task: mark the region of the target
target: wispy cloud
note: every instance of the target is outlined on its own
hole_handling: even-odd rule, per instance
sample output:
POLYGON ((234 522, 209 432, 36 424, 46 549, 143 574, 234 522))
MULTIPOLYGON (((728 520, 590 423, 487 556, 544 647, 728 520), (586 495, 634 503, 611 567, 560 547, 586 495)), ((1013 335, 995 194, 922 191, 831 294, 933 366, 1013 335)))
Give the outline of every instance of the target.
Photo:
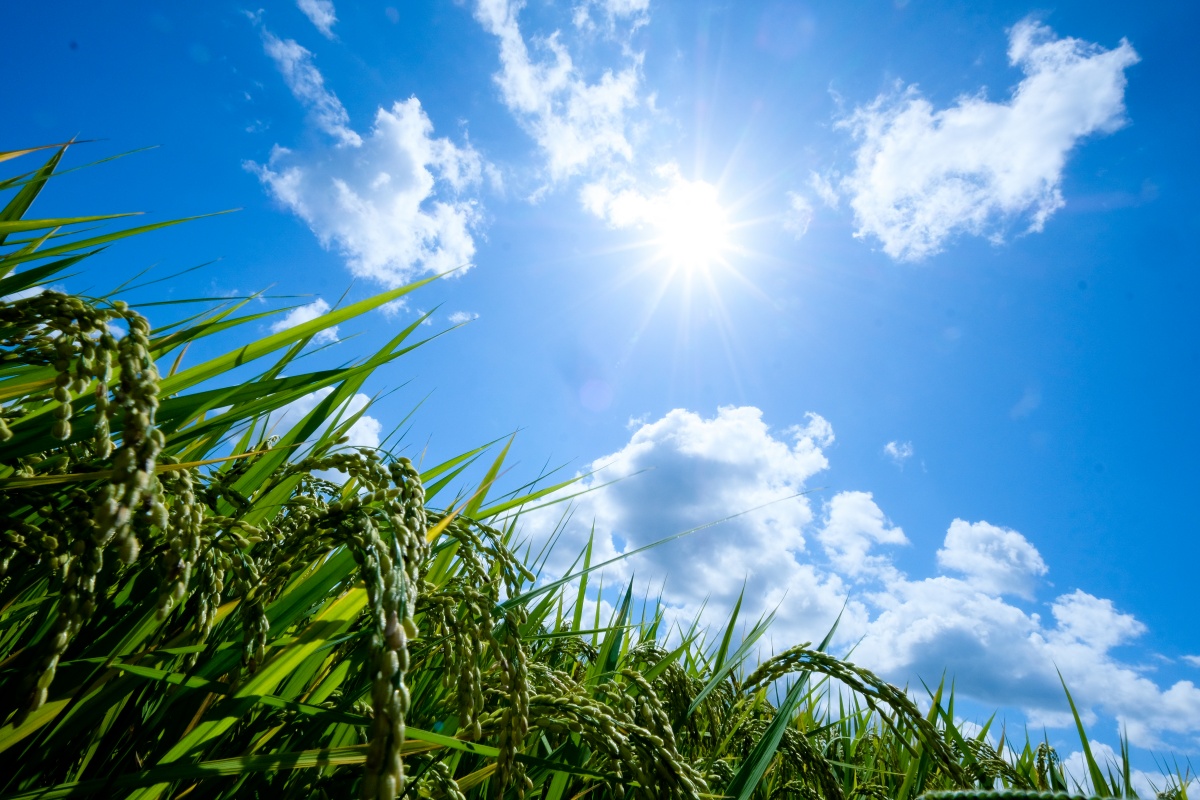
POLYGON ((588 30, 595 28, 596 24, 592 17, 593 11, 598 11, 609 32, 613 32, 619 22, 625 22, 636 28, 649 22, 649 0, 583 0, 574 8, 573 23, 577 28, 588 30))
POLYGON ((1014 419, 1021 419, 1030 415, 1041 405, 1042 399, 1040 390, 1036 387, 1031 386, 1026 388, 1020 399, 1014 405, 1010 410, 1010 417, 1014 419))
POLYGON ((802 239, 807 232, 813 218, 814 210, 810 201, 802 195, 795 192, 787 192, 788 208, 784 215, 783 224, 784 229, 792 233, 796 239, 802 239))
MULTIPOLYGON (((517 21, 523 3, 513 0, 477 0, 474 17, 499 40, 501 69, 495 76, 504 103, 533 138, 543 153, 548 177, 555 182, 586 171, 599 163, 630 162, 634 154, 629 134, 631 110, 640 107, 641 55, 629 51, 622 69, 604 69, 597 80, 588 81, 573 59, 559 31, 533 40, 532 49, 517 21)), ((608 1, 609 9, 637 11, 645 3, 608 1)))
MULTIPOLYGON (((635 575, 657 591, 661 581, 670 622, 723 624, 747 581, 743 614, 750 618, 774 611, 772 647, 820 639, 840 615, 838 647, 855 646, 855 661, 902 684, 951 674, 960 693, 991 705, 1017 706, 1036 724, 1070 725, 1056 666, 1089 720, 1099 713, 1115 716, 1137 746, 1177 746, 1200 735, 1200 689, 1187 680, 1163 686, 1117 654, 1144 633, 1145 625, 1110 601, 1077 589, 1052 598, 1046 619, 1026 606, 1043 589, 1048 567, 1034 544, 1019 532, 983 521, 954 520, 947 528, 933 577, 911 578, 897 566, 893 549, 909 542, 904 530, 889 520, 869 491, 837 492, 817 513, 806 496, 794 497, 829 465, 824 449, 832 442, 833 430, 825 419, 811 414, 802 425, 773 431, 755 407, 725 408, 708 418, 679 408, 656 420, 637 422, 627 445, 589 464, 578 490, 620 478, 616 483, 580 497, 551 558, 548 574, 568 565, 593 534, 597 561, 707 523, 726 521, 623 561, 611 568, 606 583, 635 575)), ((554 534, 560 510, 524 516, 523 533, 537 544, 554 534)))
POLYGON ((473 312, 463 311, 457 311, 451 313, 448 318, 450 323, 456 325, 465 323, 479 318, 479 314, 473 312))
POLYGON ((840 198, 832 180, 829 176, 821 175, 814 172, 810 175, 809 186, 813 193, 827 206, 831 208, 837 208, 840 204, 840 198))
POLYGON ((911 442, 890 441, 885 444, 883 449, 884 455, 892 461, 898 466, 903 467, 904 463, 914 455, 914 448, 911 442))
POLYGON ((337 20, 334 4, 331 0, 297 0, 297 6, 308 18, 312 23, 326 38, 333 39, 334 35, 332 29, 337 20))
MULTIPOLYGON (((952 236, 963 233, 1001 240, 1008 226, 1020 220, 1029 231, 1039 231, 1064 202, 1061 186, 1066 158, 1081 139, 1091 134, 1112 132, 1124 124, 1125 70, 1140 59, 1126 40, 1112 51, 1076 38, 1056 38, 1049 28, 1029 18, 1010 29, 1008 57, 1025 75, 1006 102, 989 101, 982 89, 944 109, 937 109, 911 85, 856 109, 838 124, 858 141, 853 170, 836 184, 837 191, 848 198, 858 224, 857 236, 877 238, 886 254, 901 260, 920 260, 941 251, 952 236)), ((828 203, 833 185, 818 178, 818 187, 828 203)))
POLYGON ((263 28, 262 33, 265 51, 274 61, 288 87, 297 100, 308 110, 315 125, 336 140, 339 145, 356 147, 362 144, 361 136, 349 127, 349 116, 338 97, 324 86, 324 78, 315 65, 312 53, 292 39, 282 40, 263 28))
POLYGON ((364 137, 352 129, 346 111, 312 63, 311 54, 291 40, 283 41, 264 30, 264 44, 294 95, 313 112, 313 125, 333 137, 333 146, 297 151, 276 144, 265 164, 247 160, 245 167, 256 175, 270 194, 307 224, 324 247, 338 250, 354 274, 391 286, 400 285, 423 273, 435 273, 468 266, 475 252, 473 233, 480 220, 478 201, 474 194, 488 165, 469 143, 457 144, 434 136, 433 126, 416 96, 377 109, 371 131, 364 137))

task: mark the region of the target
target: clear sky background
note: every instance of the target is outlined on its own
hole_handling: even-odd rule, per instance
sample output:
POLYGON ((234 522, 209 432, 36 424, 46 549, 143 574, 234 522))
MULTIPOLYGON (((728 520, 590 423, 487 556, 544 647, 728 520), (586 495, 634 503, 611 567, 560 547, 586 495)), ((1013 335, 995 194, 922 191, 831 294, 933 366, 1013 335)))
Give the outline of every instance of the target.
MULTIPOLYGON (((1185 758, 1200 750, 1200 624, 1196 620, 1200 332, 1197 298, 1197 7, 1186 3, 1000 3, 599 0, 434 0, 393 4, 302 0, 298 3, 13 3, 6 9, 0 149, 87 138, 68 158, 74 165, 152 144, 159 148, 64 177, 38 203, 45 216, 143 210, 157 220, 236 207, 242 210, 121 245, 67 285, 104 290, 154 264, 156 276, 221 259, 131 298, 226 296, 264 289, 295 296, 292 323, 339 302, 459 266, 406 304, 343 327, 338 345, 313 359, 350 359, 433 307, 429 334, 469 320, 381 375, 372 390, 398 389, 373 406, 355 441, 375 443, 429 393, 406 440, 407 452, 439 460, 519 429, 509 478, 515 484, 561 464, 565 475, 601 469, 585 485, 643 472, 579 500, 548 570, 571 560, 595 522, 599 551, 612 554, 805 490, 812 490, 626 562, 610 576, 661 593, 677 618, 724 621, 745 582, 750 615, 777 609, 773 646, 820 638, 844 606, 838 648, 900 684, 949 676, 980 722, 996 709, 1007 722, 1068 741, 1060 668, 1098 740, 1114 746, 1123 726, 1151 773, 1154 755, 1185 758)), ((531 517, 524 528, 532 542, 548 535, 556 519, 531 517)))

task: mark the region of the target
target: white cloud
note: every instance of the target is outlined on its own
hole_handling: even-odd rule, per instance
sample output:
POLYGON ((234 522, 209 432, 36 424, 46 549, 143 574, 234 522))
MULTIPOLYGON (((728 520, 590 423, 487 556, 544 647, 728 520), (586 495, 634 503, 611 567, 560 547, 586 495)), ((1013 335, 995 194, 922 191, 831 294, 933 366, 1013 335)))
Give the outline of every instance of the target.
MULTIPOLYGON (((985 522, 952 521, 937 556, 938 574, 912 579, 897 567, 893 548, 908 543, 904 530, 890 521, 869 492, 844 491, 830 499, 817 519, 806 497, 775 503, 632 557, 607 570, 606 585, 623 584, 636 574, 638 586, 662 583, 669 620, 722 626, 745 585, 744 620, 776 610, 769 646, 778 649, 798 642, 819 640, 842 612, 835 649, 854 647, 853 660, 901 685, 919 685, 917 678, 954 680, 958 693, 992 707, 1021 710, 1030 725, 1072 729, 1059 669, 1089 726, 1102 714, 1115 718, 1136 747, 1191 748, 1200 743, 1200 690, 1190 680, 1161 685, 1120 654, 1145 631, 1145 626, 1107 600, 1076 589, 1053 598, 1043 619, 1035 593, 1048 569, 1038 550, 1021 533, 985 522)), ((791 428, 771 429, 758 409, 725 407, 709 418, 679 408, 654 421, 637 420, 627 444, 590 464, 578 489, 618 482, 575 499, 575 508, 546 572, 560 576, 595 530, 595 562, 802 491, 829 465, 825 451, 833 442, 832 426, 817 414, 791 428)), ((554 506, 523 517, 522 532, 537 546, 553 535, 563 507, 554 506)))
POLYGON ((289 89, 295 97, 309 112, 315 125, 336 140, 340 146, 357 147, 362 144, 361 136, 349 127, 349 116, 337 96, 325 87, 323 77, 313 63, 312 53, 291 39, 281 40, 264 28, 262 32, 265 52, 274 60, 289 89))
MULTIPOLYGON (((501 70, 494 76, 505 104, 535 140, 546 158, 546 169, 554 182, 583 172, 598 164, 633 160, 633 150, 629 136, 629 112, 643 104, 638 95, 641 78, 641 55, 629 52, 626 65, 618 71, 604 69, 597 80, 589 82, 576 65, 559 31, 535 40, 532 53, 516 21, 523 4, 517 0, 477 0, 475 16, 485 29, 499 39, 501 70)), ((636 9, 641 3, 608 1, 605 5, 611 10, 636 9)))
MULTIPOLYGON (((750 407, 723 407, 710 419, 680 408, 636 428, 626 446, 591 463, 581 484, 585 488, 616 480, 607 488, 580 497, 548 567, 549 575, 566 568, 585 544, 595 522, 595 561, 600 561, 677 533, 759 507, 764 507, 635 556, 608 570, 607 585, 637 575, 638 581, 665 582, 672 620, 690 621, 709 603, 703 619, 715 625, 724 622, 745 582, 749 581, 744 612, 748 620, 778 607, 776 634, 781 640, 797 637, 820 639, 841 611, 847 595, 841 579, 798 560, 806 546, 804 531, 814 515, 807 497, 792 497, 803 490, 808 479, 828 466, 821 443, 832 438, 827 421, 814 414, 806 425, 775 432, 763 421, 760 410, 750 407)), ((523 532, 537 547, 552 535, 562 508, 552 507, 524 518, 523 532)), ((858 615, 860 606, 852 603, 845 617, 858 615)))
POLYGON ((969 575, 966 579, 938 576, 916 581, 900 578, 880 587, 870 598, 874 615, 854 655, 858 662, 904 684, 918 675, 936 681, 945 673, 960 693, 987 703, 1058 709, 1062 704, 1062 690, 1031 679, 1030 674, 1040 674, 1044 665, 1037 662, 1023 663, 1015 654, 1033 655, 1027 642, 1039 629, 1038 619, 972 584, 969 575))
POLYGON ((1078 590, 1072 594, 1059 597, 1052 605, 1052 612, 1062 635, 1100 649, 1107 650, 1138 637, 1146 631, 1145 626, 1130 615, 1117 612, 1111 600, 1097 598, 1078 590))
POLYGON ((794 234, 797 240, 801 239, 807 232, 812 220, 814 211, 812 204, 807 198, 794 192, 787 192, 788 209, 785 213, 783 225, 784 229, 794 234))
MULTIPOLYGON (((322 299, 318 299, 310 304, 296 307, 290 311, 283 317, 271 325, 271 332, 279 332, 313 320, 327 313, 330 309, 328 303, 322 299)), ((313 344, 323 344, 338 341, 338 326, 333 326, 319 331, 313 338, 313 344)))
POLYGON ((360 148, 300 154, 276 145, 266 164, 246 163, 274 198, 306 222, 325 248, 337 248, 354 274, 396 287, 423 273, 436 273, 470 265, 475 249, 472 233, 480 221, 477 201, 460 194, 480 182, 482 159, 469 145, 458 147, 447 139, 432 137, 432 125, 416 97, 377 110, 374 128, 360 148))
POLYGON ((703 180, 685 180, 674 162, 650 164, 636 152, 651 120, 660 113, 655 106, 655 95, 644 91, 642 70, 644 54, 633 45, 633 34, 649 21, 649 0, 580 0, 573 7, 574 30, 524 31, 519 18, 526 4, 521 0, 475 0, 474 18, 499 41, 500 70, 493 76, 505 106, 536 143, 544 161, 539 176, 545 179, 528 198, 535 202, 554 187, 573 178, 583 179, 578 198, 585 209, 615 228, 651 226, 666 232, 679 217, 678 205, 688 205, 717 225, 726 226, 725 212, 717 202, 717 188, 703 180), (593 35, 600 28, 604 36, 593 35))
MULTIPOLYGON (((346 435, 347 439, 346 445, 352 447, 376 448, 381 444, 382 424, 377 418, 365 413, 351 426, 346 435)), ((357 393, 354 397, 354 403, 362 402, 359 399, 366 396, 357 393)), ((354 409, 353 402, 350 409, 354 409)))
POLYGON ((902 529, 891 525, 869 492, 839 492, 827 506, 825 523, 817 535, 834 567, 843 574, 853 577, 868 575, 895 577, 897 573, 886 556, 868 554, 876 544, 902 545, 909 543, 902 529))
MULTIPOLYGON (((316 405, 334 390, 330 387, 326 387, 303 396, 270 414, 268 425, 269 432, 274 435, 283 435, 303 420, 306 415, 312 412, 316 405)), ((347 446, 374 448, 380 446, 382 426, 379 420, 365 413, 349 428, 347 446)), ((366 408, 370 402, 370 398, 362 393, 356 393, 345 406, 343 419, 366 408)))
POLYGON ((944 542, 944 547, 937 552, 937 563, 944 568, 959 572, 971 578, 974 585, 983 590, 996 595, 1013 594, 1024 597, 1032 596, 1032 579, 1044 575, 1048 569, 1035 547, 1018 532, 982 522, 972 524, 956 518, 951 524, 944 542))
POLYGON ((583 0, 574 8, 573 23, 579 29, 590 30, 596 26, 591 17, 592 9, 598 7, 607 22, 608 31, 612 32, 618 21, 628 21, 635 28, 648 23, 649 0, 583 0))
POLYGON ((437 273, 470 266, 475 250, 473 232, 480 222, 479 202, 469 194, 491 169, 469 143, 457 145, 446 138, 434 138, 431 122, 416 96, 377 109, 372 130, 365 138, 349 127, 349 117, 336 95, 325 87, 323 78, 311 62, 311 54, 291 40, 282 41, 264 29, 265 51, 273 57, 295 97, 310 109, 315 126, 335 139, 335 146, 298 152, 276 144, 266 163, 243 162, 275 199, 303 220, 325 248, 338 250, 353 274, 392 286, 401 285, 424 273, 437 273))
POLYGON ((728 224, 719 202, 717 188, 704 180, 691 181, 682 177, 677 164, 670 162, 654 170, 659 187, 651 191, 639 187, 631 177, 609 175, 584 185, 580 193, 580 198, 584 208, 614 228, 638 228, 647 226, 661 231, 670 230, 677 226, 682 212, 691 220, 701 220, 707 228, 727 228, 728 224))
POLYGON ((618 17, 628 17, 646 13, 649 8, 649 0, 600 0, 600 4, 608 14, 618 17))
POLYGON ((805 423, 789 427, 786 432, 797 439, 810 439, 820 447, 831 447, 835 441, 835 435, 832 425, 822 416, 814 412, 805 412, 805 423))
POLYGON ((333 39, 334 35, 332 29, 337 20, 334 4, 331 0, 297 0, 297 6, 308 18, 312 23, 326 38, 333 39))
POLYGON ((478 313, 463 311, 457 311, 449 314, 449 322, 456 325, 465 323, 479 318, 478 313))
MULTIPOLYGON (((1188 680, 1164 688, 1113 652, 1114 646, 1129 644, 1130 638, 1095 638, 1096 629, 1115 617, 1106 602, 1079 592, 1059 598, 1052 607, 1068 606, 1078 616, 1048 626, 1037 613, 1030 613, 992 593, 973 579, 940 576, 918 581, 903 580, 890 583, 869 599, 877 610, 855 652, 855 660, 903 684, 918 676, 937 681, 944 673, 959 693, 988 705, 1022 709, 1030 725, 1069 729, 1073 725, 1058 676, 1060 672, 1080 709, 1086 725, 1094 726, 1099 712, 1113 716, 1136 747, 1192 749, 1200 735, 1200 690, 1188 680)), ((1117 614, 1122 636, 1131 637, 1134 626, 1117 614)))
MULTIPOLYGON (((301 397, 270 414, 267 423, 267 431, 269 435, 283 436, 300 422, 324 399, 333 392, 333 387, 326 387, 301 397)), ((381 442, 382 424, 378 419, 368 414, 362 414, 346 432, 347 440, 342 447, 355 447, 378 448, 381 442)), ((362 393, 355 393, 341 411, 343 420, 364 409, 370 404, 370 398, 362 393)), ((339 484, 346 482, 347 474, 338 470, 332 469, 315 472, 317 477, 339 484)))
POLYGON ((914 450, 911 442, 890 441, 884 445, 883 453, 896 464, 902 467, 907 460, 913 456, 914 450))
MULTIPOLYGON (((1139 798, 1152 798, 1165 796, 1159 793, 1181 785, 1178 777, 1136 769, 1130 769, 1130 784, 1139 798)), ((1073 752, 1061 761, 1070 789, 1092 794, 1094 790, 1084 753, 1080 750, 1073 752)), ((1111 776, 1120 776, 1121 756, 1112 746, 1104 742, 1089 739, 1089 747, 1106 780, 1111 776)), ((1192 778, 1184 784, 1185 794, 1169 795, 1177 797, 1193 797, 1200 793, 1200 779, 1192 778)))
POLYGON ((1029 231, 1040 231, 1049 217, 1064 204, 1061 189, 1062 175, 1067 156, 1083 136, 1114 131, 1124 124, 1125 69, 1139 61, 1135 50, 1124 40, 1112 51, 1075 38, 1057 39, 1046 26, 1027 18, 1010 29, 1009 60, 1025 74, 1007 102, 988 101, 982 92, 960 98, 953 107, 937 110, 913 85, 858 109, 838 124, 858 140, 854 171, 838 183, 841 193, 848 195, 859 227, 856 235, 877 237, 887 255, 903 260, 919 260, 939 252, 954 234, 967 233, 999 240, 1008 224, 1024 216, 1029 231))
POLYGON ((827 176, 823 176, 814 172, 810 174, 809 186, 812 190, 823 203, 831 208, 837 208, 840 203, 840 199, 831 177, 827 176))
POLYGON ((1200 668, 1200 655, 1185 655, 1181 658, 1191 666, 1200 668))

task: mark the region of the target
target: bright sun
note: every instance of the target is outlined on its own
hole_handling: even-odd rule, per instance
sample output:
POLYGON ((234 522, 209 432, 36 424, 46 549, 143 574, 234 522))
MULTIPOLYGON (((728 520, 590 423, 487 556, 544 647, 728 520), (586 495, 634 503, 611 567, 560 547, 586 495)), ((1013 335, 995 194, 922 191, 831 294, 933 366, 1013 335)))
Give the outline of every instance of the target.
POLYGON ((654 222, 659 234, 655 241, 664 257, 673 267, 687 270, 706 267, 720 259, 729 248, 729 225, 725 212, 719 204, 715 187, 703 181, 680 181, 663 198, 654 222))

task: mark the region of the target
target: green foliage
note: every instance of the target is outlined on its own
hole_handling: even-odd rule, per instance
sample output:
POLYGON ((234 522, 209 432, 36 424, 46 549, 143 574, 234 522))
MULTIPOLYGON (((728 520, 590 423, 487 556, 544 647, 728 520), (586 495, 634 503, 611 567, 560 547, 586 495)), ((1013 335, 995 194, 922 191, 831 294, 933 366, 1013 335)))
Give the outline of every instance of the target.
MULTIPOLYGON (((799 646, 744 670, 770 620, 740 630, 739 605, 710 648, 704 631, 662 636, 657 612, 635 623, 631 588, 607 624, 584 616, 592 548, 583 553, 581 573, 540 584, 511 551, 515 523, 500 531, 484 522, 563 488, 563 484, 488 500, 508 447, 487 468, 481 488, 455 510, 435 507, 438 493, 482 455, 484 447, 419 472, 405 457, 344 446, 344 436, 363 412, 349 413, 349 402, 372 373, 413 349, 419 319, 370 356, 341 368, 292 374, 313 335, 417 289, 418 283, 374 297, 185 368, 188 345, 259 322, 263 316, 221 306, 155 333, 142 315, 121 301, 36 291, 110 242, 163 224, 94 235, 79 228, 116 217, 30 220, 26 212, 59 165, 61 147, 38 169, 0 182, 13 195, 0 214, 0 307, 0 756, 0 796, 7 798, 101 797, 445 798, 757 798, 1064 797, 1068 786, 1052 748, 963 735, 939 686, 923 715, 907 694, 824 649, 799 646), (329 390, 302 420, 275 436, 267 415, 319 390, 329 390), (232 385, 220 381, 235 366, 245 375, 232 385)), ((1107 776, 1090 760, 1093 784, 1113 793, 1128 792, 1128 772, 1107 776)), ((33 150, 0 154, 0 162, 27 155, 33 150)))

